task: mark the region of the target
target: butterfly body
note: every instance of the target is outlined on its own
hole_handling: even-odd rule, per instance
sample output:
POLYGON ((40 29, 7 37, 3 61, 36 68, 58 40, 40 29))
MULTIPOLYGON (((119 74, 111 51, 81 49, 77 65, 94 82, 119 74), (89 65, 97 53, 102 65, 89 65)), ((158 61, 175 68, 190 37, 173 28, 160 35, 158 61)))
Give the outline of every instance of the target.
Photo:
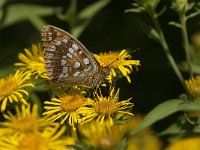
POLYGON ((51 82, 62 85, 67 86, 73 86, 78 85, 76 86, 91 87, 95 87, 102 83, 105 78, 110 72, 110 67, 102 67, 89 50, 80 42, 67 32, 59 28, 49 25, 45 25, 42 29, 41 34, 44 50, 44 54, 45 66, 47 73, 48 77, 51 82))

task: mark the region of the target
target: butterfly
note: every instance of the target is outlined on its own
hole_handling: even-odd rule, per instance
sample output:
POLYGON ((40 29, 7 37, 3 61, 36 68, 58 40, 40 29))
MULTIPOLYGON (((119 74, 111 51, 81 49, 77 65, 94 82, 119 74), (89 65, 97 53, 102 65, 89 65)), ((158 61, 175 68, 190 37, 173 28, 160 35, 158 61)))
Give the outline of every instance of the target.
POLYGON ((47 75, 51 82, 62 85, 70 87, 71 86, 81 86, 91 88, 98 87, 110 73, 110 67, 108 66, 102 67, 100 64, 88 49, 79 41, 67 32, 57 27, 50 25, 46 25, 42 27, 41 33, 41 37, 44 50, 44 56, 45 66, 47 73, 47 75))

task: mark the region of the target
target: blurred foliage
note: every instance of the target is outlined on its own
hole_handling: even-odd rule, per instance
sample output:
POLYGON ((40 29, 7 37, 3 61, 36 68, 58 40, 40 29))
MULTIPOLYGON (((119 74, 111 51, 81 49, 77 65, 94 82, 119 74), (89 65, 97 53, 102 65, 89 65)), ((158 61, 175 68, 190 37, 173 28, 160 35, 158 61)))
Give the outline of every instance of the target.
POLYGON ((51 7, 46 7, 34 5, 18 4, 14 4, 10 6, 4 12, 3 9, 0 13, 3 15, 0 15, 5 17, 3 19, 2 17, 2 22, 0 28, 4 28, 10 25, 16 24, 16 23, 28 20, 29 21, 39 30, 41 29, 41 28, 45 23, 42 19, 41 17, 51 15, 54 13, 54 9, 51 7))

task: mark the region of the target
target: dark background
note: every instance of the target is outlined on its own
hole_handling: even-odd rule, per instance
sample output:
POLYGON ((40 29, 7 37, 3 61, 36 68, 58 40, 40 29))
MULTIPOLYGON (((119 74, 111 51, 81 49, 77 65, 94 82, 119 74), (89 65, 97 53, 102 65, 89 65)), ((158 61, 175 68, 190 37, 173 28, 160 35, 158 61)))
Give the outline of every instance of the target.
MULTIPOLYGON (((160 45, 148 37, 143 31, 137 19, 139 19, 150 24, 152 24, 147 14, 124 13, 125 10, 131 7, 132 0, 113 0, 94 17, 92 21, 78 39, 92 52, 97 53, 104 51, 113 51, 125 49, 133 50, 138 49, 137 51, 132 54, 133 59, 138 59, 142 62, 137 72, 135 69, 131 75, 132 84, 128 84, 127 80, 124 78, 120 80, 118 86, 121 87, 121 98, 126 99, 133 96, 134 108, 134 112, 138 112, 143 114, 148 112, 160 103, 172 98, 177 98, 184 90, 170 66, 160 45)), ((23 52, 23 48, 30 48, 32 44, 40 42, 40 33, 29 21, 23 21, 7 27, 0 30, 0 70, 18 61, 17 56, 19 52, 23 52)), ((177 20, 177 14, 170 9, 170 0, 162 0, 158 7, 158 10, 162 8, 165 4, 169 8, 168 11, 164 13, 160 19, 161 25, 174 57, 177 62, 180 62, 184 60, 184 54, 181 47, 182 43, 180 31, 174 27, 168 25, 168 22, 172 20, 177 20)), ((28 3, 33 4, 52 6, 59 6, 67 8, 69 3, 64 0, 29 0, 28 3)), ((60 21, 55 15, 54 15, 43 18, 47 23, 57 26, 67 31, 68 31, 69 25, 65 22, 60 21)), ((78 11, 96 1, 92 0, 87 0, 81 1, 78 1, 78 11)), ((198 26, 194 24, 196 20, 192 19, 188 26, 189 31, 189 35, 198 30, 198 26)), ((5 10, 10 5, 14 3, 27 3, 27 0, 17 0, 13 1, 9 1, 3 8, 5 10)), ((184 75, 187 79, 187 74, 184 75)))

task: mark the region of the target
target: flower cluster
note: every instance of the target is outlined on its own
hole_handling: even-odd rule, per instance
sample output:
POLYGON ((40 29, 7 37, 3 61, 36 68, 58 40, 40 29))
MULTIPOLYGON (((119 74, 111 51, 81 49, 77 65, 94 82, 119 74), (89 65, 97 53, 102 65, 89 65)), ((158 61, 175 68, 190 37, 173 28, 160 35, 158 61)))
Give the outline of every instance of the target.
POLYGON ((97 87, 94 89, 89 89, 85 87, 62 87, 54 82, 53 87, 49 81, 45 67, 45 62, 43 56, 43 51, 39 45, 32 45, 32 49, 25 49, 25 53, 20 53, 18 57, 20 62, 15 63, 17 70, 13 75, 0 79, 0 90, 1 110, 5 121, 0 122, 0 147, 4 150, 12 149, 19 150, 25 149, 28 150, 36 149, 47 150, 66 150, 71 147, 76 145, 76 141, 80 145, 88 147, 94 147, 104 149, 116 148, 119 142, 124 137, 124 130, 118 129, 117 125, 126 123, 134 116, 131 111, 134 104, 131 102, 132 98, 127 99, 125 100, 120 97, 120 88, 113 86, 113 82, 115 82, 120 78, 124 77, 131 83, 130 75, 134 69, 133 67, 137 68, 140 64, 140 60, 131 60, 131 54, 126 49, 119 52, 100 53, 99 55, 94 54, 94 56, 102 67, 109 66, 110 68, 110 75, 106 78, 108 82, 105 82, 106 87, 97 87), (50 94, 45 99, 41 99, 37 93, 37 91, 42 91, 50 94), (91 140, 92 134, 96 134, 97 136, 91 140), (80 134, 86 137, 80 139, 79 134, 80 134), (112 136, 117 138, 105 139, 112 136), (14 112, 9 109, 14 108, 14 112))
POLYGON ((65 136, 63 138, 63 136, 65 132, 65 127, 59 127, 61 126, 57 123, 51 123, 47 121, 45 117, 40 117, 38 113, 38 107, 36 104, 32 106, 29 103, 27 106, 23 105, 21 105, 21 107, 16 106, 15 111, 16 109, 16 114, 14 114, 9 111, 8 112, 4 114, 4 119, 5 117, 6 121, 0 123, 0 140, 0 146, 2 150, 32 150, 36 149, 47 150, 67 150, 66 146, 69 145, 73 145, 75 141, 73 138, 65 136))

